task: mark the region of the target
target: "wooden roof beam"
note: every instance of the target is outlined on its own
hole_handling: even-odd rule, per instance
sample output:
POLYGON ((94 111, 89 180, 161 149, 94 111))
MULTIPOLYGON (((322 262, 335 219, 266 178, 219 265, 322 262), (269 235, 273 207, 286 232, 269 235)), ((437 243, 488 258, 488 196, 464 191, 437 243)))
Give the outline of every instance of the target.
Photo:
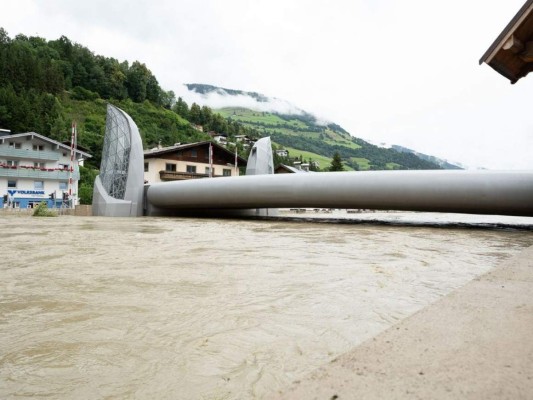
POLYGON ((528 41, 530 42, 525 43, 524 48, 519 54, 519 56, 523 61, 528 63, 533 62, 533 41, 528 41))
POLYGON ((518 56, 525 62, 533 62, 533 41, 529 41, 524 43, 520 40, 513 34, 502 46, 503 50, 510 51, 518 56))
POLYGON ((524 45, 515 35, 511 35, 511 37, 504 43, 503 48, 505 50, 513 52, 514 54, 518 54, 519 53, 524 49, 524 45))

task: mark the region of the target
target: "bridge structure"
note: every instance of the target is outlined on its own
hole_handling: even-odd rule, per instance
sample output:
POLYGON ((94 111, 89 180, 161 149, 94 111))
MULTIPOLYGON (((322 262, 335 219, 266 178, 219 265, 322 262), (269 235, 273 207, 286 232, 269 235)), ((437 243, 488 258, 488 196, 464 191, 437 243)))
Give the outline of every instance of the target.
POLYGON ((245 176, 164 182, 144 186, 142 175, 144 163, 140 136, 135 123, 124 111, 110 105, 108 111, 101 170, 101 174, 96 179, 93 200, 94 215, 117 216, 164 215, 245 216, 257 216, 276 215, 276 208, 344 208, 485 214, 524 216, 533 216, 533 171, 435 170, 329 172, 293 174, 274 174, 270 137, 257 140, 251 151, 245 176))

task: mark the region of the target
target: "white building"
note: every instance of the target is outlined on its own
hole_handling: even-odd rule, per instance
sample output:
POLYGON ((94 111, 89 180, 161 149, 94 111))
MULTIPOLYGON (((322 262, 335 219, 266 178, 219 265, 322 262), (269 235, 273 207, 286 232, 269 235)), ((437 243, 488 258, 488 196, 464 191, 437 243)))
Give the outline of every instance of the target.
POLYGON ((34 132, 11 134, 3 129, 0 133, 0 207, 30 208, 43 201, 47 202, 48 207, 60 207, 64 197, 68 195, 69 187, 69 178, 73 178, 71 190, 73 203, 78 204, 78 195, 79 165, 83 165, 83 160, 92 157, 87 153, 77 149, 73 162, 73 171, 70 173, 71 146, 56 141, 34 132))
POLYGON ((289 155, 289 151, 285 149, 277 149, 279 150, 275 150, 276 155, 280 157, 288 157, 289 155))
POLYGON ((214 141, 224 146, 226 146, 228 143, 227 139, 227 135, 223 134, 213 134, 212 137, 214 141))
POLYGON ((237 135, 236 134, 235 139, 237 143, 242 143, 244 149, 245 148, 246 149, 252 147, 255 143, 249 136, 245 135, 237 135))

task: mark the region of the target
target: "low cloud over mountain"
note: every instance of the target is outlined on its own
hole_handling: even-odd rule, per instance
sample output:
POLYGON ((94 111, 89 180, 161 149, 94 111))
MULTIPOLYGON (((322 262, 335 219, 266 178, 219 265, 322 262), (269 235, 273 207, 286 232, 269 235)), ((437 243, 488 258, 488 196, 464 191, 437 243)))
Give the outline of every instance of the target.
POLYGON ((204 84, 185 84, 182 91, 179 91, 176 95, 183 98, 189 104, 195 103, 217 109, 228 107, 241 107, 259 111, 269 112, 290 115, 303 115, 305 112, 287 101, 281 99, 269 97, 255 92, 248 92, 237 90, 222 88, 204 84))

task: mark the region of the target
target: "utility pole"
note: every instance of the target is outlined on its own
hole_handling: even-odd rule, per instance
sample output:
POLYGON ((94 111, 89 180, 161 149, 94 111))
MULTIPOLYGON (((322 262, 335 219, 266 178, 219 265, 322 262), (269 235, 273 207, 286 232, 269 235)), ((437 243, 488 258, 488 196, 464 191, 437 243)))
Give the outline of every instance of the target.
POLYGON ((209 177, 212 178, 213 176, 213 147, 211 142, 209 145, 209 177))

